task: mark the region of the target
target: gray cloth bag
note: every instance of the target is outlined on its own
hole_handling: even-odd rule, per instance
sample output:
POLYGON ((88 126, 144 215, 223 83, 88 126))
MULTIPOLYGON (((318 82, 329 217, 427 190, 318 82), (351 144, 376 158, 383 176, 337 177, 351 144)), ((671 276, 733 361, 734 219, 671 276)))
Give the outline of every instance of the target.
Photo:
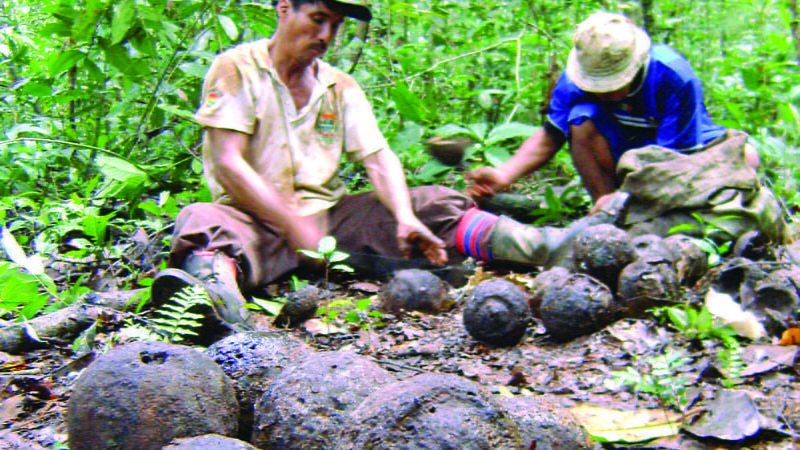
MULTIPOLYGON (((773 193, 759 182, 757 172, 748 165, 744 157, 747 134, 740 131, 730 130, 726 139, 713 143, 707 149, 688 155, 658 146, 649 146, 628 151, 621 157, 616 172, 622 183, 620 190, 630 193, 623 224, 633 234, 654 234, 666 236, 671 228, 683 224, 699 224, 693 214, 699 215, 705 223, 720 229, 712 238, 719 241, 735 240, 748 231, 757 230, 774 243, 783 243, 786 239, 787 229, 781 206, 773 193)), ((702 238, 702 229, 681 232, 702 238)))

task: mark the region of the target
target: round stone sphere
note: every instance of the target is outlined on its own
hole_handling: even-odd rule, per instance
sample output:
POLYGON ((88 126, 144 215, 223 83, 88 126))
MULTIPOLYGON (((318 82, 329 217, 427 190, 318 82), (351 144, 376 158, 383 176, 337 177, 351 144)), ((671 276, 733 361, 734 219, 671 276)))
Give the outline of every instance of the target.
POLYGON ((273 380, 288 367, 296 363, 299 359, 313 350, 301 340, 283 332, 264 334, 256 332, 234 334, 213 344, 206 352, 234 382, 238 403, 240 408, 239 431, 239 439, 249 440, 252 430, 254 406, 273 380))
POLYGON ((532 281, 530 291, 529 305, 532 315, 539 319, 541 318, 540 309, 544 294, 551 286, 562 282, 571 275, 570 271, 563 267, 554 267, 554 268, 544 271, 537 275, 532 281))
POLYGON ((475 340, 495 346, 503 347, 516 345, 525 334, 531 316, 527 293, 519 286, 509 281, 501 279, 491 279, 478 284, 467 299, 463 314, 463 322, 467 331, 475 340))
POLYGON ((544 295, 540 311, 543 324, 550 336, 559 341, 568 341, 578 337, 598 331, 611 323, 614 319, 613 296, 608 287, 599 281, 584 274, 573 274, 558 284, 547 289, 544 295))
POLYGON ((137 342, 113 349, 93 362, 78 378, 68 405, 69 448, 75 450, 90 450, 120 448, 143 450, 160 449, 175 439, 210 434, 235 437, 239 412, 233 384, 218 365, 206 355, 188 347, 157 342, 137 342))
POLYGON ((620 275, 618 297, 618 310, 624 317, 642 318, 646 316, 646 311, 651 308, 674 305, 680 301, 678 276, 672 265, 667 261, 661 258, 651 258, 649 259, 640 259, 626 266, 620 275))
POLYGON ((393 277, 381 290, 379 294, 381 305, 384 310, 396 313, 403 311, 418 311, 428 313, 438 313, 450 308, 454 303, 448 284, 435 275, 427 271, 419 269, 408 269, 399 271, 393 277))
POLYGON ((689 286, 693 285, 705 275, 709 269, 709 255, 702 250, 702 248, 695 243, 696 239, 685 235, 678 234, 667 237, 663 241, 666 246, 670 249, 674 257, 675 265, 679 281, 682 285, 689 286))
POLYGON ((383 387, 375 391, 353 410, 341 434, 337 448, 360 449, 509 449, 529 448, 521 445, 519 431, 515 422, 498 402, 478 384, 459 376, 447 374, 422 374, 383 387))
POLYGON ((573 260, 576 268, 579 272, 584 273, 600 281, 608 286, 612 292, 616 291, 618 278, 623 268, 632 262, 636 256, 630 237, 626 231, 609 224, 602 224, 589 227, 578 236, 574 244, 573 260))
POLYGON ((667 261, 671 264, 675 263, 675 256, 671 248, 665 244, 663 238, 657 235, 647 234, 634 237, 631 241, 635 255, 635 259, 662 260, 667 261))
POLYGON ((351 352, 330 352, 310 353, 279 375, 257 403, 255 409, 255 420, 251 443, 261 449, 334 448, 335 439, 346 419, 348 412, 379 387, 396 381, 395 377, 370 359, 351 352))

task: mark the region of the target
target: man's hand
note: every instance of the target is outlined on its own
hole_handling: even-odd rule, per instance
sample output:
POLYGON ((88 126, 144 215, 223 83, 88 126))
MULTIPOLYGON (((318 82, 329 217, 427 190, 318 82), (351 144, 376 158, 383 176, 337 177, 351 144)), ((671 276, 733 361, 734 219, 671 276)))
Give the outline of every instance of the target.
POLYGON ((398 224, 398 244, 401 251, 406 258, 410 257, 412 248, 416 248, 420 249, 431 264, 440 267, 446 264, 448 259, 446 254, 444 242, 433 234, 425 225, 418 221, 416 223, 410 224, 398 224))
POLYGON ((472 181, 471 185, 467 189, 468 195, 476 199, 493 197, 497 193, 508 189, 512 181, 505 172, 497 168, 487 167, 483 167, 465 174, 465 179, 472 181))

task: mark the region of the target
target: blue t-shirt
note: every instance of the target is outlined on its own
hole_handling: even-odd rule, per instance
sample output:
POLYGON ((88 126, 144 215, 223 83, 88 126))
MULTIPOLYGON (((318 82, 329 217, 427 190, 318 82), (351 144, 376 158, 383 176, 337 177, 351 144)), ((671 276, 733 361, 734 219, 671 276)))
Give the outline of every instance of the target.
POLYGON ((616 102, 602 102, 594 95, 581 90, 563 73, 555 87, 549 107, 548 118, 552 125, 569 137, 569 124, 577 125, 590 118, 600 132, 609 140, 616 157, 631 149, 653 144, 680 151, 687 151, 699 148, 725 133, 725 128, 712 122, 705 107, 701 83, 685 58, 676 51, 665 45, 652 45, 648 64, 645 68, 642 82, 624 99, 616 102))

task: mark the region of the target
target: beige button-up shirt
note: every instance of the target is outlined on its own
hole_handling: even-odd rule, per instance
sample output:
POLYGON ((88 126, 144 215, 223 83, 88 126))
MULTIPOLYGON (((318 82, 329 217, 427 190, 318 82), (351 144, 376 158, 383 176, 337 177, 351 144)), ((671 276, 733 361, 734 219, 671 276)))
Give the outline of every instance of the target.
MULTIPOLYGON (((341 199, 345 192, 345 185, 337 175, 343 151, 350 161, 359 161, 374 153, 389 147, 378 126, 370 105, 361 89, 353 78, 321 61, 316 61, 316 81, 309 102, 298 112, 289 90, 281 81, 272 63, 268 50, 269 41, 265 39, 240 45, 217 56, 207 73, 203 88, 203 103, 195 115, 196 120, 205 127, 235 130, 252 136, 244 158, 265 181, 272 184, 299 215, 306 216, 328 209, 341 199)), ((204 170, 213 198, 224 203, 231 203, 217 180, 207 138, 203 150, 204 170)))

